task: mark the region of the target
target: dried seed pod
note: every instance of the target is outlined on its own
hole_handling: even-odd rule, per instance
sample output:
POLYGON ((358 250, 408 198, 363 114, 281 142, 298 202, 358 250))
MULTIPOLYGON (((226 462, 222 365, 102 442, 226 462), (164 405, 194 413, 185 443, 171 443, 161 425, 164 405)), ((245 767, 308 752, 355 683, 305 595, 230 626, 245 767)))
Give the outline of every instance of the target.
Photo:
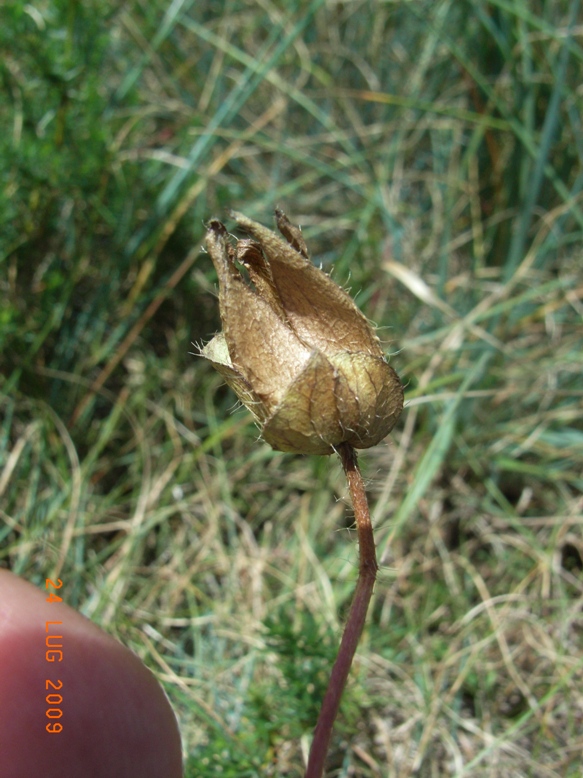
POLYGON ((348 443, 356 448, 368 448, 380 442, 396 424, 403 407, 403 389, 397 374, 387 363, 374 330, 347 293, 311 263, 301 231, 291 224, 283 212, 276 209, 276 223, 286 242, 270 230, 236 212, 230 213, 238 225, 252 237, 232 246, 225 226, 215 219, 209 222, 206 243, 219 279, 219 302, 223 331, 202 349, 202 355, 210 360, 259 422, 264 439, 275 449, 294 453, 331 454, 340 443, 348 443), (237 267, 237 262, 247 270, 249 283, 237 267))

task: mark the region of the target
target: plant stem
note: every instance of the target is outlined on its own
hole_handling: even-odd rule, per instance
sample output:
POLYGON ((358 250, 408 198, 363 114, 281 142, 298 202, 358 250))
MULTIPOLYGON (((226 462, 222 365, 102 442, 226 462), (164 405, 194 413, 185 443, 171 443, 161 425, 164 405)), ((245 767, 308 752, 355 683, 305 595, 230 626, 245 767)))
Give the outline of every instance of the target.
POLYGON ((353 447, 348 444, 342 444, 338 450, 347 479, 351 496, 357 529, 359 545, 359 572, 357 584, 335 663, 332 670, 327 690, 323 701, 311 746, 305 778, 322 778, 334 722, 359 640, 362 633, 378 569, 373 532, 363 478, 358 467, 356 453, 353 447))

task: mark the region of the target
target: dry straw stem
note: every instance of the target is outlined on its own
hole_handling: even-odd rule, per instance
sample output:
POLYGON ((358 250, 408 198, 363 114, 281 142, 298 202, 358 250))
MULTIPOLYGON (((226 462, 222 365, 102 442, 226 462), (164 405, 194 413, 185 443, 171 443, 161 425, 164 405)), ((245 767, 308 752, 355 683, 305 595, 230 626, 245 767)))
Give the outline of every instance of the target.
POLYGON ((353 447, 345 443, 337 448, 347 478, 355 516, 360 550, 359 573, 357 584, 336 660, 331 675, 320 713, 311 748, 305 778, 321 778, 323 771, 332 733, 333 726, 359 640, 362 633, 378 570, 373 532, 364 482, 357 461, 356 453, 353 447))

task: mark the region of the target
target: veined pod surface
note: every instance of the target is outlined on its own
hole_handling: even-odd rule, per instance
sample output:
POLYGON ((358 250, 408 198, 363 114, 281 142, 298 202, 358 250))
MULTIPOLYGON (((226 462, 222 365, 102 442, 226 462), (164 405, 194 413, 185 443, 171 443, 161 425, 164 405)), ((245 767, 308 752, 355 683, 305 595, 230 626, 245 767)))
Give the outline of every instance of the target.
POLYGON ((200 352, 218 370, 255 417, 261 428, 263 438, 276 450, 307 454, 330 454, 343 442, 361 450, 376 445, 391 431, 400 416, 403 406, 403 389, 398 376, 387 362, 374 329, 348 294, 327 275, 312 264, 300 229, 291 224, 283 212, 276 209, 276 223, 284 239, 265 227, 237 212, 229 214, 250 237, 233 243, 224 225, 219 220, 210 220, 205 243, 218 274, 220 314, 223 328, 200 352))

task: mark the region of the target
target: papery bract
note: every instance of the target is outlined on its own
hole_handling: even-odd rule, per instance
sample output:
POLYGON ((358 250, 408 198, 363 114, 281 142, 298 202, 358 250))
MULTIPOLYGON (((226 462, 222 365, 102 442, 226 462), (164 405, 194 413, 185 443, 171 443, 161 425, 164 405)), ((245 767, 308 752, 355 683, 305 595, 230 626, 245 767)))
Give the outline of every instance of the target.
POLYGON ((270 230, 237 212, 230 213, 239 226, 252 237, 233 245, 223 224, 217 220, 209 222, 206 243, 218 275, 220 314, 224 330, 201 350, 258 420, 264 439, 275 449, 294 453, 329 454, 343 442, 360 449, 374 446, 388 434, 398 420, 403 407, 403 389, 397 374, 387 363, 374 330, 347 293, 327 275, 312 264, 300 230, 291 224, 283 212, 276 209, 276 223, 285 241, 270 230), (246 270, 247 279, 238 267, 246 270))

